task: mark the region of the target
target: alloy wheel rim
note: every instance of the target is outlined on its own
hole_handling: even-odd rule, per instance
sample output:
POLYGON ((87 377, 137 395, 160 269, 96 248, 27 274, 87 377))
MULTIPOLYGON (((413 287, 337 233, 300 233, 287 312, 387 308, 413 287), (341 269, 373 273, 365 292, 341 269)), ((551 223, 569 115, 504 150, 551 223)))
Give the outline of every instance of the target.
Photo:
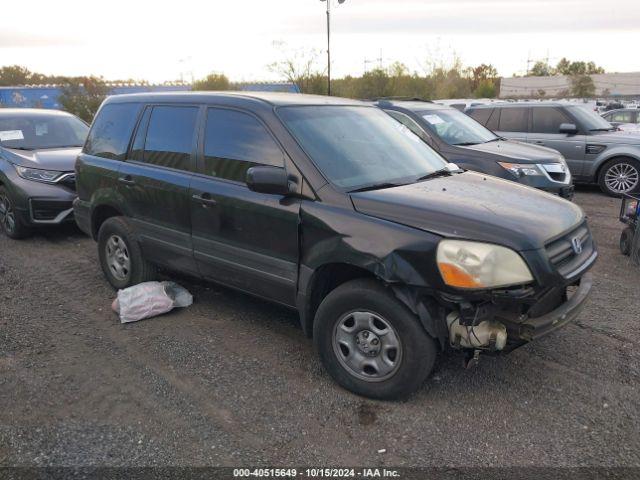
POLYGON ((112 235, 106 242, 105 250, 108 267, 114 277, 118 280, 127 280, 129 276, 131 268, 131 263, 127 245, 121 237, 117 235, 112 235))
POLYGON ((402 357, 402 344, 398 335, 392 324, 378 314, 367 311, 353 311, 343 316, 336 324, 333 334, 333 344, 334 352, 342 366, 352 375, 367 382, 378 382, 383 381, 393 376, 399 368, 402 357))
POLYGON ((636 167, 628 163, 619 163, 609 168, 605 175, 605 185, 612 191, 618 193, 626 193, 631 191, 637 186, 640 179, 640 173, 636 167))
POLYGON ((0 199, 0 223, 5 230, 10 233, 14 231, 15 227, 15 214, 13 210, 12 205, 10 201, 6 195, 3 195, 0 199))

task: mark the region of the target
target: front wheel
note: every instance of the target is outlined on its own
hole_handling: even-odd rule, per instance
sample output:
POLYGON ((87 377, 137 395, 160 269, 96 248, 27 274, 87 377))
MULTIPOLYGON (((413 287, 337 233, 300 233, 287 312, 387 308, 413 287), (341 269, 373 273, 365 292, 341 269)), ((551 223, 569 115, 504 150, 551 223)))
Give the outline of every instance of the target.
POLYGON ((629 158, 618 158, 610 161, 603 166, 598 179, 599 185, 603 192, 609 195, 618 197, 624 194, 636 192, 640 185, 640 162, 629 158))
POLYGON ((27 237, 31 231, 26 226, 22 224, 18 216, 17 216, 14 204, 6 187, 0 185, 0 228, 9 238, 16 239, 21 239, 27 237))
POLYGON ((381 399, 394 399, 408 396, 420 387, 433 368, 437 351, 436 344, 419 323, 419 319, 387 289, 372 279, 357 279, 339 286, 324 299, 317 312, 314 324, 314 342, 323 365, 336 382, 350 391, 367 397, 381 399))

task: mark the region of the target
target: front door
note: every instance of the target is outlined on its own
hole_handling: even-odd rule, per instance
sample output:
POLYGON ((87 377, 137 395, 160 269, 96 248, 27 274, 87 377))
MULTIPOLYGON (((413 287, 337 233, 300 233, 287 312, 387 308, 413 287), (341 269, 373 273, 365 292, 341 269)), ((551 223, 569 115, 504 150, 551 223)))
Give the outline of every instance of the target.
POLYGON ((295 305, 298 257, 298 230, 299 200, 250 191, 245 182, 246 170, 252 166, 265 165, 284 167, 284 153, 264 124, 250 113, 222 108, 208 108, 198 158, 198 173, 193 177, 190 190, 192 235, 195 260, 202 276, 291 306, 295 305))
POLYGON ((585 156, 586 137, 583 133, 573 134, 559 133, 560 125, 564 123, 571 123, 575 124, 575 121, 558 108, 549 106, 532 107, 532 119, 531 128, 527 138, 527 142, 551 148, 560 152, 565 158, 572 174, 578 177, 583 175, 585 156))
POLYGON ((120 168, 118 192, 129 206, 129 216, 139 237, 139 241, 145 257, 151 261, 182 271, 197 273, 192 251, 189 188, 195 166, 196 138, 196 129, 199 107, 175 105, 147 106, 139 123, 131 150, 120 168))

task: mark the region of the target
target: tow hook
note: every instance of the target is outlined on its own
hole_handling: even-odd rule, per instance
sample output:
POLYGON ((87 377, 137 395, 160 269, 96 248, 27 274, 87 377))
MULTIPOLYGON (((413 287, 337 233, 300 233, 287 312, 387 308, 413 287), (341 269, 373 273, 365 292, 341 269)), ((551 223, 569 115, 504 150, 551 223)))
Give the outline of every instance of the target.
POLYGON ((478 365, 480 357, 481 349, 476 349, 474 350, 465 350, 464 354, 463 365, 464 369, 470 369, 478 365))

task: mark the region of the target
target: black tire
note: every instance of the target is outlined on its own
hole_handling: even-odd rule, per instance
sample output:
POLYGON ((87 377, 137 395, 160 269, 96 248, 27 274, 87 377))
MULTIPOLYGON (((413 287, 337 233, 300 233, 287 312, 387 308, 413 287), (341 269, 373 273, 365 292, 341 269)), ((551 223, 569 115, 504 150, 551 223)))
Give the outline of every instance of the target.
MULTIPOLYGON (((397 399, 406 397, 418 389, 433 369, 437 352, 436 342, 426 332, 415 315, 393 295, 391 291, 373 279, 357 279, 345 283, 328 294, 319 307, 315 317, 313 333, 315 347, 325 368, 337 383, 348 390, 363 396, 378 399, 397 399), (337 351, 343 347, 334 348, 334 339, 340 322, 356 311, 380 316, 392 328, 399 339, 401 347, 398 364, 390 376, 377 380, 359 378, 345 363, 352 353, 339 358, 337 351)), ((358 329, 354 324, 354 335, 358 329)))
POLYGON ((622 254, 628 257, 631 253, 633 242, 634 235, 634 231, 630 227, 626 227, 623 231, 620 238, 620 249, 622 254))
POLYGON ((598 178, 598 184, 603 192, 610 196, 619 197, 627 193, 633 193, 640 190, 640 162, 632 158, 620 157, 609 160, 601 169, 598 178), (620 184, 620 188, 616 189, 611 180, 615 181, 617 174, 624 174, 625 176, 620 178, 625 178, 629 185, 628 189, 623 187, 624 184, 620 184))
POLYGON ((22 223, 18 215, 16 215, 14 203, 8 191, 5 186, 0 186, 0 228, 8 237, 16 240, 25 238, 31 234, 31 230, 22 223))
POLYGON ((134 232, 128 222, 122 217, 111 217, 104 222, 99 229, 98 238, 98 245, 100 264, 105 275, 110 284, 116 289, 123 289, 144 282, 154 280, 157 274, 155 266, 144 259, 141 248, 136 240, 134 232), (113 238, 118 238, 124 251, 126 249, 126 256, 129 260, 128 267, 120 272, 116 272, 112 267, 109 261, 109 255, 107 251, 107 243, 113 238), (118 273, 127 273, 119 277, 118 273))

